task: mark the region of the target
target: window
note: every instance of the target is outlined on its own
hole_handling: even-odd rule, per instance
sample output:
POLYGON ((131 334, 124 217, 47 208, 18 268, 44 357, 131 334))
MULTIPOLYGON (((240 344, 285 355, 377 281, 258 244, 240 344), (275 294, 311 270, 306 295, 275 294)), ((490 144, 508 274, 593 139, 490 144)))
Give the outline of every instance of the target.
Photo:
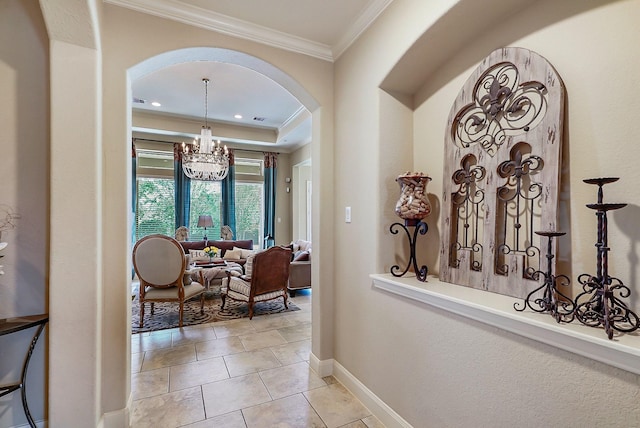
POLYGON ((255 247, 259 247, 262 245, 261 236, 263 228, 263 183, 236 182, 235 190, 236 232, 235 239, 252 239, 255 247))
POLYGON ((211 215, 213 222, 213 227, 206 230, 206 235, 209 240, 216 240, 220 238, 220 231, 221 227, 220 223, 221 215, 221 182, 191 180, 191 200, 189 226, 189 240, 202 240, 205 234, 205 230, 197 226, 199 215, 211 215))
POLYGON ((151 234, 158 233, 173 236, 175 227, 175 218, 174 183, 173 179, 163 178, 139 177, 137 181, 136 233, 136 240, 151 234))
MULTIPOLYGON (((136 240, 153 233, 158 233, 174 236, 175 230, 175 188, 173 174, 173 154, 164 143, 137 141, 136 145, 137 159, 137 175, 136 228, 136 240)), ((235 200, 236 228, 234 238, 239 240, 252 239, 255 247, 262 248, 263 221, 264 207, 263 160, 261 155, 246 152, 241 155, 237 154, 235 160, 235 200)), ((190 200, 189 239, 193 241, 202 240, 205 234, 209 240, 220 240, 222 192, 221 182, 215 182, 191 180, 190 187, 190 200), (212 215, 213 227, 205 229, 197 226, 199 215, 212 215)))

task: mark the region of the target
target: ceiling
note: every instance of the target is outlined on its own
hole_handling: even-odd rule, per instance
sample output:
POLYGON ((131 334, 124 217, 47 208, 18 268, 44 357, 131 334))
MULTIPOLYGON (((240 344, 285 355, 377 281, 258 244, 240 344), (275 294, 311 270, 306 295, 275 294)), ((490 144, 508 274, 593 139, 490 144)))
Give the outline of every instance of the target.
MULTIPOLYGON (((269 146, 272 151, 291 152, 311 140, 311 115, 295 97, 269 77, 242 66, 222 62, 200 61, 175 64, 142 76, 132 82, 133 130, 139 132, 168 134, 167 130, 151 129, 147 126, 136 126, 136 117, 141 115, 196 120, 204 124, 205 106, 205 86, 202 79, 209 78, 208 90, 207 117, 215 137, 217 128, 232 127, 236 130, 246 129, 246 139, 241 136, 242 132, 234 132, 235 138, 229 139, 220 133, 216 135, 238 149, 243 145, 258 146, 269 146), (153 106, 151 102, 159 102, 161 106, 153 106), (261 135, 274 135, 263 139, 261 135), (239 114, 242 118, 233 117, 239 114)), ((315 57, 327 61, 335 61, 393 0, 138 0, 103 0, 108 3, 146 13, 315 57)), ((191 137, 199 133, 199 126, 192 131, 180 134, 191 137)))

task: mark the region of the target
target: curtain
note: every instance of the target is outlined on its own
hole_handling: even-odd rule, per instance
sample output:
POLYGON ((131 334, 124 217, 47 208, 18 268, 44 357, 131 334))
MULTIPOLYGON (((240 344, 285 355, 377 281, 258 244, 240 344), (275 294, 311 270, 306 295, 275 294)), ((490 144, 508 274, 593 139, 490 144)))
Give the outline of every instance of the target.
POLYGON ((235 196, 235 163, 233 150, 229 150, 229 169, 227 177, 221 182, 222 201, 221 206, 221 217, 222 225, 228 225, 233 233, 234 239, 237 239, 236 228, 235 196))
POLYGON ((264 202, 264 234, 265 238, 264 247, 267 248, 275 244, 275 219, 276 183, 277 153, 269 152, 264 152, 264 202))
POLYGON ((189 227, 190 211, 190 179, 185 174, 182 167, 182 148, 181 144, 177 143, 174 146, 174 157, 175 205, 175 227, 176 229, 181 226, 189 227))

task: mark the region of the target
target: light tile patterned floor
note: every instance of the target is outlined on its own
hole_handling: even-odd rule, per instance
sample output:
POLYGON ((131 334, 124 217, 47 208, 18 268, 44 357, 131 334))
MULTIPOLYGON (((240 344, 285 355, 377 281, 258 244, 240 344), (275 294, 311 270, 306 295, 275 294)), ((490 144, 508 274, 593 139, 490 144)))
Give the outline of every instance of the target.
POLYGON ((384 426, 333 377, 321 378, 310 369, 308 361, 311 348, 311 292, 307 289, 292 299, 301 310, 283 314, 256 316, 253 320, 243 319, 140 334, 132 336, 132 428, 175 428, 179 427, 198 428, 222 427, 227 428, 289 427, 302 428, 310 427, 379 428, 384 426))

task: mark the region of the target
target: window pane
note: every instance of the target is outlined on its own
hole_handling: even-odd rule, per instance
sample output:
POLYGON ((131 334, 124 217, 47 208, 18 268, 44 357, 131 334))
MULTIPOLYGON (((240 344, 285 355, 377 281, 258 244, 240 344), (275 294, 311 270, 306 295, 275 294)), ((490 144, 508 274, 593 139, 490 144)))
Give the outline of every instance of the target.
POLYGON ((236 206, 236 234, 235 239, 252 239, 255 247, 259 249, 262 245, 261 231, 263 230, 262 218, 263 216, 263 183, 248 183, 236 182, 235 190, 236 206))
POLYGON ((174 182, 172 179, 154 178, 137 178, 137 185, 136 231, 136 240, 151 234, 158 233, 174 236, 175 223, 174 194, 174 182))
POLYGON ((221 186, 221 182, 191 180, 191 199, 189 229, 189 240, 202 240, 205 234, 204 228, 197 227, 198 219, 199 215, 211 215, 213 222, 213 227, 205 229, 208 240, 216 240, 220 239, 220 227, 221 186))

